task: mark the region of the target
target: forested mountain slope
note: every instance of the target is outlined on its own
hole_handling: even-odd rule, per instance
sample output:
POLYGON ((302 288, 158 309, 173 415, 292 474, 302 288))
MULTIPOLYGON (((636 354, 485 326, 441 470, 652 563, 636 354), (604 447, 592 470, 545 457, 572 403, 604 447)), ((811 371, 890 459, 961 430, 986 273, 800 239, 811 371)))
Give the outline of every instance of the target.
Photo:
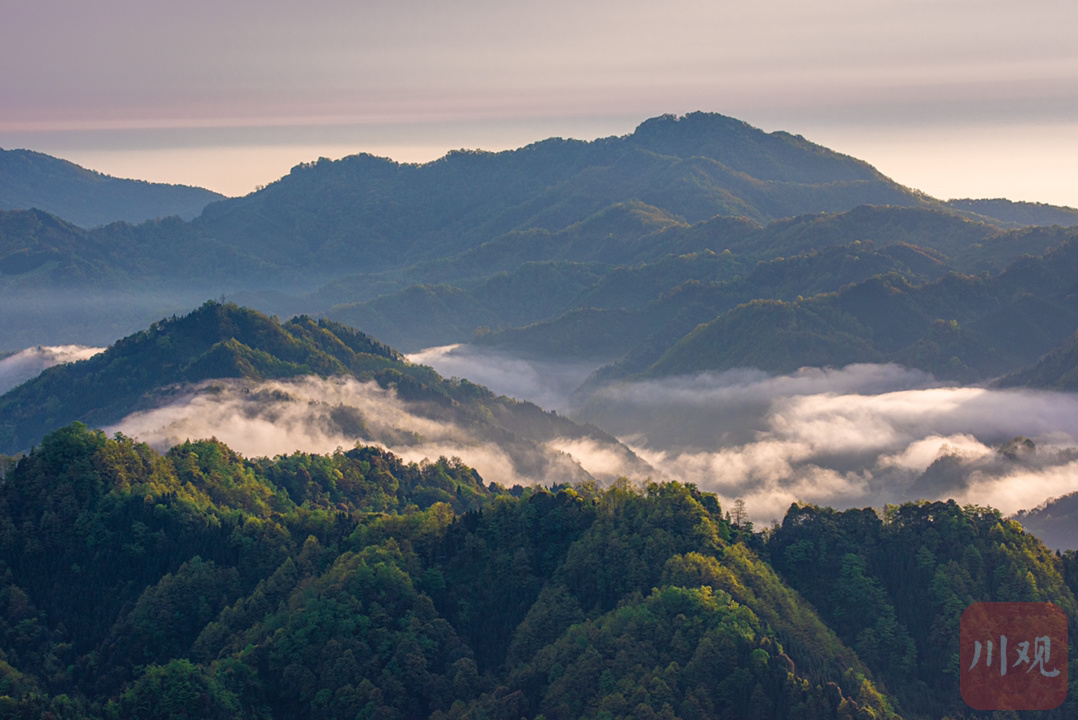
POLYGON ((699 327, 666 350, 646 372, 653 376, 739 367, 757 367, 784 373, 803 366, 842 365, 855 362, 893 362, 931 372, 940 377, 962 381, 984 380, 1030 364, 1072 335, 1078 326, 1078 243, 1070 241, 1039 258, 1027 257, 1017 261, 995 277, 952 275, 916 287, 899 275, 877 277, 842 288, 839 292, 786 302, 778 300, 759 300, 740 306, 699 327))
POLYGON ((208 237, 227 238, 242 252, 258 251, 268 262, 315 267, 331 261, 340 269, 381 270, 425 260, 451 256, 512 231, 531 229, 558 231, 618 203, 639 201, 690 223, 721 215, 747 217, 759 222, 811 212, 836 212, 867 203, 919 206, 933 202, 893 183, 868 165, 786 133, 766 133, 737 120, 714 114, 694 113, 683 117, 665 116, 645 121, 630 135, 587 142, 554 138, 506 152, 458 151, 426 165, 404 165, 365 154, 304 165, 256 194, 211 205, 196 224, 208 237))
MULTIPOLYGON (((302 718, 563 718, 596 717, 927 718, 976 716, 961 704, 956 673, 957 619, 968 602, 991 600, 1051 600, 1074 618, 1074 556, 1058 557, 991 510, 939 503, 839 513, 825 508, 794 506, 780 527, 762 536, 730 523, 713 496, 679 484, 506 488, 454 461, 407 465, 385 451, 361 447, 327 456, 301 454, 247 461, 216 441, 187 442, 161 455, 146 446, 72 425, 53 433, 6 475, 0 491, 1 704, 8 717, 302 718)), ((1071 717, 1074 692, 1066 705, 1042 717, 1071 717)))
POLYGON ((467 339, 475 330, 517 328, 588 308, 625 310, 651 302, 687 281, 728 282, 759 263, 871 240, 879 248, 899 245, 917 248, 891 268, 916 281, 937 277, 937 268, 913 256, 927 253, 941 267, 972 273, 994 272, 1024 253, 1045 251, 1054 235, 1001 231, 1015 222, 950 206, 895 184, 865 163, 784 132, 767 133, 722 115, 696 113, 648 119, 629 135, 586 142, 553 138, 505 152, 458 151, 421 166, 364 155, 306 163, 256 193, 213 203, 191 223, 169 218, 137 224, 115 223, 86 230, 39 210, 0 212, 0 333, 7 352, 35 344, 104 344, 165 314, 189 309, 205 298, 225 295, 281 315, 326 316, 376 332, 388 342, 408 350, 467 339), (624 283, 627 273, 642 265, 663 266, 640 290, 624 283), (691 268, 677 258, 711 251, 722 260, 691 268))

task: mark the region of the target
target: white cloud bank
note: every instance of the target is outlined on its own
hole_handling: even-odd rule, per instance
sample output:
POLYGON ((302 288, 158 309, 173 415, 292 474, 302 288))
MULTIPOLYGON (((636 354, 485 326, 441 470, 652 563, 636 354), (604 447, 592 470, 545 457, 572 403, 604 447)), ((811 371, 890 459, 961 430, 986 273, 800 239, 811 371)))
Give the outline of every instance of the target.
POLYGON ((167 405, 131 414, 105 432, 121 432, 163 450, 188 440, 215 437, 246 457, 273 456, 298 451, 325 454, 359 445, 382 445, 408 462, 457 456, 479 471, 486 482, 495 481, 505 485, 573 481, 585 477, 579 464, 560 449, 522 441, 499 445, 481 437, 479 433, 448 420, 429 416, 423 409, 399 399, 394 391, 348 378, 327 379, 308 377, 295 380, 260 382, 215 379, 183 390, 167 405))
POLYGON ((784 377, 748 370, 612 385, 598 391, 573 409, 571 388, 587 368, 564 364, 539 364, 500 354, 489 356, 476 349, 437 349, 412 356, 447 374, 464 376, 505 394, 569 411, 576 420, 592 423, 621 439, 644 464, 618 446, 581 438, 555 438, 544 444, 498 445, 465 428, 399 400, 393 392, 352 380, 308 379, 270 383, 218 382, 200 385, 166 407, 132 415, 113 428, 163 448, 187 439, 215 436, 246 456, 270 456, 299 450, 324 453, 361 443, 383 445, 408 460, 458 456, 478 470, 485 480, 506 484, 563 482, 581 476, 580 467, 604 481, 623 474, 638 482, 650 477, 694 483, 729 503, 744 497, 750 517, 759 523, 782 518, 792 501, 844 507, 880 506, 915 499, 954 499, 963 504, 991 505, 1009 514, 1078 488, 1078 394, 943 386, 927 374, 890 365, 854 365, 841 369, 807 369, 784 377), (1034 440, 1036 449, 1003 453, 999 448, 1019 435, 1034 440))
POLYGON ((1048 497, 1078 490, 1078 421, 1078 394, 942 387, 926 374, 886 365, 853 365, 841 370, 807 369, 791 376, 773 377, 750 370, 617 385, 600 390, 576 415, 612 431, 666 477, 695 483, 729 501, 742 496, 755 520, 781 519, 791 502, 811 502, 841 507, 879 505, 913 499, 955 498, 958 502, 990 505, 1008 513, 1038 505, 1048 497), (999 447, 1017 436, 1033 438, 1036 450, 1002 454, 999 447))

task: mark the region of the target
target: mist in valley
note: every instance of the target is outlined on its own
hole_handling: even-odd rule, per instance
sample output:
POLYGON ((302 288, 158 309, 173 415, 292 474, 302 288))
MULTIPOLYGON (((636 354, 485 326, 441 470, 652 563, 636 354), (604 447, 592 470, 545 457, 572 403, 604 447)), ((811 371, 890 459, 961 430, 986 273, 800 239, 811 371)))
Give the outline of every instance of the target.
POLYGON ((556 438, 545 444, 506 434, 496 441, 484 436, 482 429, 464 425, 429 405, 401 400, 394 389, 385 389, 373 382, 361 382, 352 378, 321 378, 310 376, 292 380, 258 382, 246 380, 214 380, 175 390, 159 407, 134 413, 105 430, 110 434, 119 432, 146 442, 162 451, 189 439, 216 438, 247 457, 287 455, 296 452, 327 454, 361 445, 380 445, 411 462, 457 457, 476 469, 486 482, 497 482, 507 486, 595 480, 606 483, 616 478, 627 467, 638 471, 645 466, 621 446, 608 447, 596 441, 590 449, 608 454, 603 463, 583 466, 562 448, 575 441, 556 438), (611 457, 617 458, 615 473, 603 472, 611 457))
MULTIPOLYGON (((607 385, 585 395, 578 390, 596 365, 525 357, 464 345, 428 349, 408 357, 449 377, 465 378, 507 396, 531 402, 612 434, 621 444, 586 436, 549 438, 539 443, 507 434, 496 438, 434 409, 400 399, 395 391, 353 379, 308 377, 286 381, 215 380, 166 392, 154 408, 140 411, 105 429, 141 439, 162 450, 189 439, 215 437, 246 456, 272 456, 295 452, 328 453, 362 444, 379 444, 411 462, 456 456, 477 469, 487 483, 514 484, 573 482, 593 478, 604 484, 624 475, 637 484, 659 479, 689 482, 717 495, 729 507, 735 498, 744 498, 750 518, 759 524, 781 519, 793 501, 844 507, 883 506, 908 500, 953 498, 963 504, 990 505, 1010 514, 1078 489, 1078 394, 946 385, 928 374, 891 365, 853 365, 840 369, 807 368, 783 377, 746 369, 653 380, 633 380, 607 385)), ((101 351, 98 346, 33 346, 0 359, 0 391, 6 391, 54 364, 82 359, 101 351)))
MULTIPOLYGON (((566 364, 538 363, 499 352, 488 360, 480 348, 462 347, 448 353, 443 349, 416 354, 437 370, 488 383, 494 391, 522 399, 535 399, 535 392, 577 421, 595 424, 618 438, 655 469, 655 478, 692 482, 729 503, 743 497, 750 517, 758 523, 781 519, 792 502, 809 502, 842 508, 876 506, 918 499, 954 499, 963 504, 991 505, 1009 514, 1078 488, 1078 396, 1066 393, 948 386, 925 373, 890 365, 853 365, 840 369, 806 368, 792 375, 774 376, 752 369, 655 380, 616 383, 581 398, 570 381, 586 369, 566 364), (562 367, 562 374, 543 375, 547 366, 562 367)), ((602 449, 580 443, 562 448, 582 462, 618 472, 617 458, 605 457, 602 449)))

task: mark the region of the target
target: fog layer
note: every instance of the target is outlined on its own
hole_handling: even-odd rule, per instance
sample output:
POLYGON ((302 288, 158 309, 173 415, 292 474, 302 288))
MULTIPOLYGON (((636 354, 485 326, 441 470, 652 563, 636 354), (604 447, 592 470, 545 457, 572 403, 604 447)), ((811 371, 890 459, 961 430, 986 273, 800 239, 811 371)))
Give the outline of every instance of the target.
MULTIPOLYGON (((953 498, 962 503, 991 505, 1007 513, 1039 505, 1047 498, 1078 490, 1078 395, 1060 393, 944 386, 928 374, 891 365, 852 365, 842 369, 805 369, 792 375, 774 376, 752 369, 651 381, 626 382, 604 388, 585 399, 573 398, 569 382, 545 376, 543 365, 500 354, 488 358, 479 348, 460 346, 447 355, 444 348, 419 354, 438 370, 496 384, 498 392, 567 409, 573 419, 595 424, 618 437, 657 470, 658 476, 697 484, 728 502, 744 497, 750 517, 759 522, 782 518, 791 502, 811 502, 839 507, 876 506, 908 500, 953 498), (1003 446, 1019 435, 1031 439, 1034 445, 1003 446)), ((563 448, 578 459, 613 470, 618 464, 599 449, 577 445, 563 448)))

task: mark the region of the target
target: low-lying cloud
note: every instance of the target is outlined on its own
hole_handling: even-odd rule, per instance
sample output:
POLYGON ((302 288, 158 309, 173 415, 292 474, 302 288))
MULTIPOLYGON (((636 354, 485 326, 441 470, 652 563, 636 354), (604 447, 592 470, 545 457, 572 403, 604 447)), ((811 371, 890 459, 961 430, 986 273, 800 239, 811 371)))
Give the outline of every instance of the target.
POLYGON ((103 351, 104 348, 75 345, 65 345, 61 346, 40 346, 28 348, 0 359, 0 395, 35 377, 48 368, 62 363, 73 362, 89 358, 103 351))
POLYGON ((349 379, 266 382, 216 381, 191 388, 167 406, 134 414, 113 428, 164 448, 186 439, 215 436, 247 456, 272 456, 297 450, 324 453, 361 444, 381 444, 409 461, 457 456, 477 469, 485 480, 507 484, 569 482, 588 473, 604 482, 623 474, 638 482, 649 478, 690 482, 719 496, 727 506, 742 497, 754 522, 780 520, 792 502, 809 502, 841 508, 875 506, 917 499, 954 499, 963 504, 991 505, 1009 514, 1078 489, 1078 394, 946 386, 927 374, 890 365, 854 365, 841 369, 807 369, 784 377, 748 370, 609 385, 574 405, 574 384, 586 377, 587 367, 568 364, 538 363, 500 353, 484 364, 485 353, 474 348, 437 348, 412 356, 446 374, 464 376, 500 392, 553 407, 615 435, 635 453, 590 437, 548 439, 545 443, 499 444, 397 398, 393 391, 349 379))
POLYGON ((576 481, 587 477, 580 464, 559 448, 518 439, 501 446, 447 420, 433 417, 397 397, 396 392, 349 378, 328 379, 309 377, 294 380, 258 382, 239 380, 211 380, 182 390, 166 405, 132 414, 105 432, 122 432, 163 450, 188 440, 214 437, 246 456, 274 456, 299 451, 325 454, 359 445, 382 445, 409 462, 455 456, 477 469, 486 482, 495 481, 506 485, 576 481))
POLYGON ((1078 396, 1072 394, 942 386, 929 375, 889 365, 853 365, 841 370, 807 369, 793 375, 774 377, 755 371, 738 371, 615 385, 600 390, 574 414, 615 434, 666 477, 693 483, 728 500, 743 497, 754 520, 781 519, 791 502, 811 502, 839 507, 876 506, 908 500, 955 498, 958 502, 990 505, 1008 513, 1041 504, 1046 498, 1078 489, 1078 413, 1078 396), (1003 446, 1017 436, 1029 437, 1033 443, 1003 446))

